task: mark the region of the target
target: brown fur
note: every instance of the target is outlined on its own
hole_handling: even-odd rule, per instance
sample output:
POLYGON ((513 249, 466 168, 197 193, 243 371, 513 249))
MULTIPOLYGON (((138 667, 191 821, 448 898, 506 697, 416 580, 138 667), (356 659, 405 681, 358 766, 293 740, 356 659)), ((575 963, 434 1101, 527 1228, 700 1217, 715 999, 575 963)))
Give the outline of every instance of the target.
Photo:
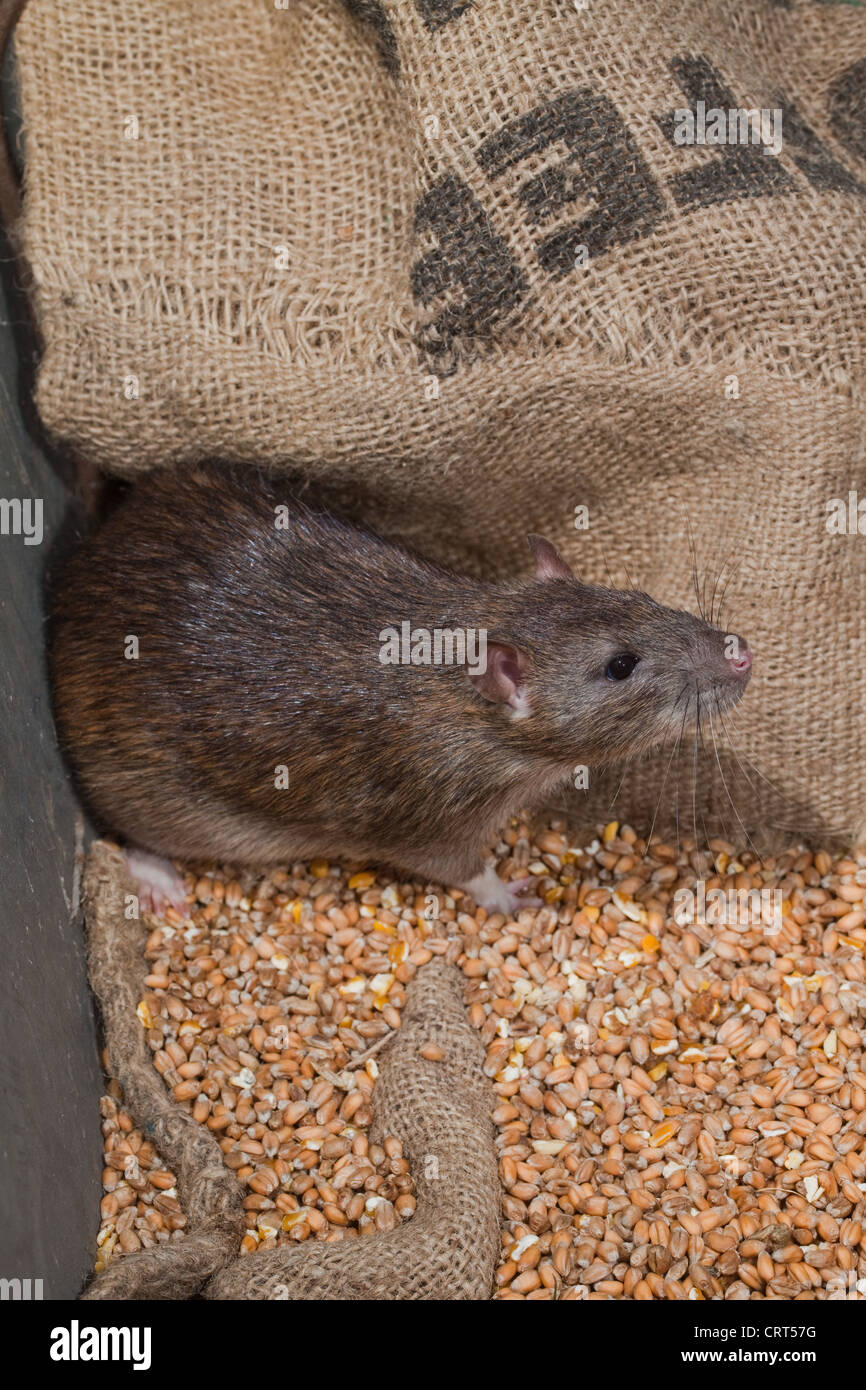
POLYGON ((700 618, 661 607, 643 593, 587 587, 537 555, 540 578, 508 585, 485 584, 455 574, 292 499, 277 478, 213 465, 186 472, 162 471, 145 476, 62 573, 55 604, 51 661, 57 724, 84 792, 106 827, 155 852, 172 856, 263 863, 319 854, 389 862, 427 877, 460 883, 482 872, 484 846, 511 811, 540 799, 579 764, 595 765, 639 751, 679 731, 696 713, 697 697, 721 706, 737 698, 745 682, 732 680, 722 653, 722 634, 700 618), (483 697, 461 665, 381 665, 379 632, 406 620, 415 628, 485 628, 489 639, 516 650, 527 672, 528 716, 516 719, 507 704, 483 697), (604 676, 607 661, 623 649, 641 656, 635 674, 620 683, 604 676), (291 528, 276 530, 274 507, 289 505, 291 528), (124 659, 125 638, 139 637, 139 660, 124 659), (278 764, 289 767, 289 789, 274 786, 278 764))

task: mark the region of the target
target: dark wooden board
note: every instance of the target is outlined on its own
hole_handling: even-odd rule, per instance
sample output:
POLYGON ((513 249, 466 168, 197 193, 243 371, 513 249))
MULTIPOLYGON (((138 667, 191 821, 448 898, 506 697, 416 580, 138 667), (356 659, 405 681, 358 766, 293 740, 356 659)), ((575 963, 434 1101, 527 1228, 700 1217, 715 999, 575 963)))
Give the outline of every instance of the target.
POLYGON ((44 1298, 74 1298, 93 1265, 100 1195, 101 1139, 98 1103, 102 1088, 92 1004, 87 985, 78 899, 77 845, 81 850, 85 828, 56 746, 44 664, 43 588, 46 565, 60 538, 76 527, 78 513, 62 480, 63 468, 40 439, 28 404, 32 387, 32 345, 8 247, 3 243, 0 309, 0 498, 43 498, 44 538, 40 545, 25 545, 22 536, 0 534, 0 1064, 0 1279, 41 1279, 44 1298))

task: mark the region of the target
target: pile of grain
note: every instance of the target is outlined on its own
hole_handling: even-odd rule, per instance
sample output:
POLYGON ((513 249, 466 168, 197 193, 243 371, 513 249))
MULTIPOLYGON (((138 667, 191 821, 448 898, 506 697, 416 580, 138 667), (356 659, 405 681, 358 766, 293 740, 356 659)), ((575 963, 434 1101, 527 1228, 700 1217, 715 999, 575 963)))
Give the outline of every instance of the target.
MULTIPOLYGON (((512 1298, 861 1298, 866 1296, 866 1065, 862 1050, 866 1001, 866 863, 797 850, 761 861, 718 839, 702 854, 688 840, 678 849, 611 823, 585 848, 560 822, 536 834, 514 820, 496 850, 504 877, 537 874, 545 907, 507 920, 454 895, 430 896, 384 872, 354 872, 316 861, 253 881, 216 872, 188 879, 191 919, 170 914, 155 926, 147 945, 148 974, 139 1012, 158 1068, 178 1102, 219 1135, 226 1161, 246 1187, 246 1251, 288 1240, 342 1240, 393 1227, 413 1212, 412 1179, 396 1138, 369 1141, 375 1054, 399 1024, 406 986, 419 966, 438 953, 462 967, 470 1016, 486 1048, 486 1070, 495 1089, 503 1221, 497 1296, 512 1298), (686 919, 676 892, 703 887, 773 892, 763 919, 742 913, 716 925, 686 919)), ((140 1246, 184 1236, 173 1179, 123 1112, 114 1084, 104 1106, 106 1169, 98 1268, 140 1246)))

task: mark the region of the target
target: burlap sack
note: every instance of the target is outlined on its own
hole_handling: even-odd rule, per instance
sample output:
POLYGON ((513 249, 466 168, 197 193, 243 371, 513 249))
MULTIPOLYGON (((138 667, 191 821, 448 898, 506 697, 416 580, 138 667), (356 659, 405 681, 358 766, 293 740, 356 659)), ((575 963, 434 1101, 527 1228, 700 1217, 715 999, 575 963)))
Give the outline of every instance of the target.
POLYGON ((156 1246, 115 1262, 93 1280, 81 1297, 88 1299, 191 1299, 218 1268, 236 1258, 246 1224, 240 1185, 225 1164, 216 1137, 175 1103, 155 1067, 137 1011, 145 974, 144 945, 147 933, 143 924, 125 918, 125 894, 134 891, 118 849, 100 841, 93 844, 86 867, 84 893, 89 977, 100 1011, 111 1073, 123 1086, 125 1103, 152 1140, 163 1161, 176 1165, 178 1188, 190 1228, 183 1240, 156 1246))
MULTIPOLYGON (((850 837, 866 815, 866 538, 826 530, 829 500, 866 496, 863 394, 866 15, 860 7, 807 0, 649 0, 642 4, 563 0, 287 0, 157 0, 119 7, 113 0, 30 0, 16 40, 28 155, 21 241, 34 271, 37 312, 46 344, 36 396, 47 429, 118 474, 216 454, 286 466, 360 496, 357 511, 436 555, 474 569, 513 573, 526 562, 524 531, 545 530, 592 580, 634 581, 671 604, 691 602, 689 527, 711 581, 726 558, 739 566, 729 588, 731 623, 757 650, 754 679, 736 723, 738 754, 689 748, 673 760, 663 794, 666 752, 627 774, 617 804, 624 816, 648 815, 662 794, 663 813, 740 834, 727 794, 747 825, 850 837), (678 110, 698 108, 782 110, 782 149, 677 144, 678 110)), ((607 805, 620 774, 593 782, 587 815, 607 805)))
POLYGON ((85 908, 90 979, 101 1009, 111 1070, 123 1087, 125 1104, 178 1176, 178 1193, 190 1226, 183 1239, 125 1256, 92 1280, 83 1299, 189 1299, 201 1291, 213 1299, 470 1300, 490 1297, 499 1249, 499 1187, 491 1113, 495 1096, 483 1071, 484 1051, 464 1009, 462 973, 436 957, 411 982, 399 1033, 379 1055, 381 1072, 373 1093, 374 1134, 400 1137, 416 1180, 417 1208, 411 1219, 392 1232, 338 1243, 310 1243, 241 1256, 239 1250, 246 1223, 240 1183, 226 1165, 215 1136, 175 1103, 154 1065, 136 1010, 146 971, 143 950, 146 931, 124 917, 125 893, 132 890, 121 855, 112 845, 98 841, 92 848, 85 877, 85 908), (421 1056, 422 1046, 437 1042, 444 1056, 437 1063, 421 1056))
POLYGON ((457 968, 435 957, 412 982, 401 1026, 394 1042, 381 1054, 380 1073, 373 1092, 377 1136, 386 1130, 402 1140, 415 1179, 418 1207, 407 1225, 385 1234, 331 1245, 314 1242, 253 1252, 217 1273, 205 1289, 206 1297, 219 1299, 474 1300, 490 1298, 499 1250, 500 1191, 492 1124, 493 1088, 483 1073, 484 1051, 463 1007, 463 976, 457 968), (419 1049, 432 1042, 440 1046, 443 1061, 425 1060, 419 1049))

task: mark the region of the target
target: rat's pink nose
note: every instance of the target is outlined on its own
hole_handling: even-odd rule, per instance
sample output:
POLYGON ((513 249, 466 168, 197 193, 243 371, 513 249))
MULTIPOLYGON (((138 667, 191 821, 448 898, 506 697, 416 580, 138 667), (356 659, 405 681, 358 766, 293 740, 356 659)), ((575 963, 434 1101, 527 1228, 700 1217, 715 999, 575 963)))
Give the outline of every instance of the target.
POLYGON ((751 650, 747 647, 741 645, 736 656, 729 657, 728 662, 730 669, 737 675, 743 675, 748 672, 752 664, 753 656, 751 650))

